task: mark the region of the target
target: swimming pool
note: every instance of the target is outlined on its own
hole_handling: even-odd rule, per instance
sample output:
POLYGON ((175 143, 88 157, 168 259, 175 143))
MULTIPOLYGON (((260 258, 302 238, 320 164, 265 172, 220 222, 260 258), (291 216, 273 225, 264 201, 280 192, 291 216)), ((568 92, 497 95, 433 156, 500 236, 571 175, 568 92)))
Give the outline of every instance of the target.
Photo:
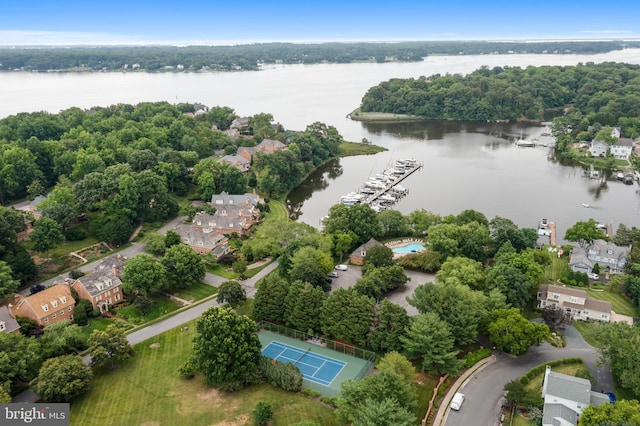
POLYGON ((397 247, 392 249, 393 252, 399 254, 406 254, 418 252, 422 251, 426 248, 421 244, 417 243, 411 243, 409 244, 401 247, 397 247))

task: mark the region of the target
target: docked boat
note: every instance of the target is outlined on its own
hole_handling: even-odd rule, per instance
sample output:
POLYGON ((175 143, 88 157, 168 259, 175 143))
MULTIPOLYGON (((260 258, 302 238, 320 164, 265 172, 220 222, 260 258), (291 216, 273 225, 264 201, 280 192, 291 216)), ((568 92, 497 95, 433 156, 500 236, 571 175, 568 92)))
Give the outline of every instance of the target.
POLYGON ((624 178, 623 182, 628 185, 629 185, 633 184, 634 180, 634 174, 630 173, 626 173, 624 176, 624 178))
POLYGON ((548 219, 544 218, 539 222, 537 232, 539 236, 550 236, 551 234, 551 229, 549 225, 548 219))

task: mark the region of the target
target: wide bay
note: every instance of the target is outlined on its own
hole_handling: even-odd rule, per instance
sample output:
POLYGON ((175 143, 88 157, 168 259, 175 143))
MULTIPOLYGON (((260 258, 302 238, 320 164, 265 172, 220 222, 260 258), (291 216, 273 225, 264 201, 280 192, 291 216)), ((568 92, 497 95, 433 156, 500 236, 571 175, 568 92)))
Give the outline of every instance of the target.
POLYGON ((600 182, 583 178, 581 168, 559 164, 550 148, 517 148, 511 142, 522 134, 529 139, 542 132, 542 127, 513 124, 465 123, 461 122, 406 124, 365 124, 349 120, 346 115, 357 106, 367 89, 383 80, 444 73, 467 73, 482 66, 574 65, 578 63, 612 61, 640 64, 640 48, 597 55, 495 55, 430 57, 420 63, 288 65, 269 66, 258 72, 216 73, 0 73, 0 117, 18 113, 44 110, 54 112, 73 106, 88 108, 92 106, 148 101, 191 102, 230 106, 240 115, 268 112, 288 129, 300 129, 317 120, 335 126, 347 140, 359 141, 364 137, 390 150, 373 156, 346 158, 334 161, 321 169, 291 195, 292 208, 299 214, 299 219, 316 227, 331 205, 339 201, 340 196, 357 188, 372 174, 383 169, 395 158, 415 157, 426 166, 403 182, 410 194, 395 206, 404 213, 423 208, 442 214, 456 214, 467 208, 479 210, 490 218, 497 215, 510 218, 521 226, 535 227, 541 217, 557 221, 559 237, 576 221, 592 217, 601 222, 640 226, 640 195, 636 193, 639 185, 628 186, 616 181, 600 182), (590 204, 592 208, 583 208, 582 203, 590 204))

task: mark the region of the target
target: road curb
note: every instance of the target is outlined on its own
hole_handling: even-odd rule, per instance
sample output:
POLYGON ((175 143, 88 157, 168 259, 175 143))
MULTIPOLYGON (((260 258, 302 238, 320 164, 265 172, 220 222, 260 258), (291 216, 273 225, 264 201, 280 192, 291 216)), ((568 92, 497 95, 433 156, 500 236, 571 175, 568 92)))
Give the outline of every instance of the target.
POLYGON ((441 426, 445 424, 450 408, 449 406, 452 399, 456 392, 465 386, 468 381, 472 378, 474 374, 482 370, 482 369, 496 361, 496 357, 492 354, 491 356, 483 359, 468 369, 459 377, 456 380, 444 396, 436 413, 435 418, 432 424, 434 426, 441 426))

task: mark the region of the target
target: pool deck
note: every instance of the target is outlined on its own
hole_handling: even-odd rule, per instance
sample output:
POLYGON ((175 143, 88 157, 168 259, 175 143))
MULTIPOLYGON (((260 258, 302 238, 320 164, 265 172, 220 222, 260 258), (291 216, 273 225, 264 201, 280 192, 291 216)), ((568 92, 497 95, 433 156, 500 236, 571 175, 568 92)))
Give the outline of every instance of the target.
MULTIPOLYGON (((420 244, 424 246, 425 244, 424 240, 417 238, 403 238, 405 239, 392 241, 383 244, 387 247, 391 249, 403 247, 412 244, 420 244)), ((399 253, 393 252, 393 260, 412 253, 399 253)))

